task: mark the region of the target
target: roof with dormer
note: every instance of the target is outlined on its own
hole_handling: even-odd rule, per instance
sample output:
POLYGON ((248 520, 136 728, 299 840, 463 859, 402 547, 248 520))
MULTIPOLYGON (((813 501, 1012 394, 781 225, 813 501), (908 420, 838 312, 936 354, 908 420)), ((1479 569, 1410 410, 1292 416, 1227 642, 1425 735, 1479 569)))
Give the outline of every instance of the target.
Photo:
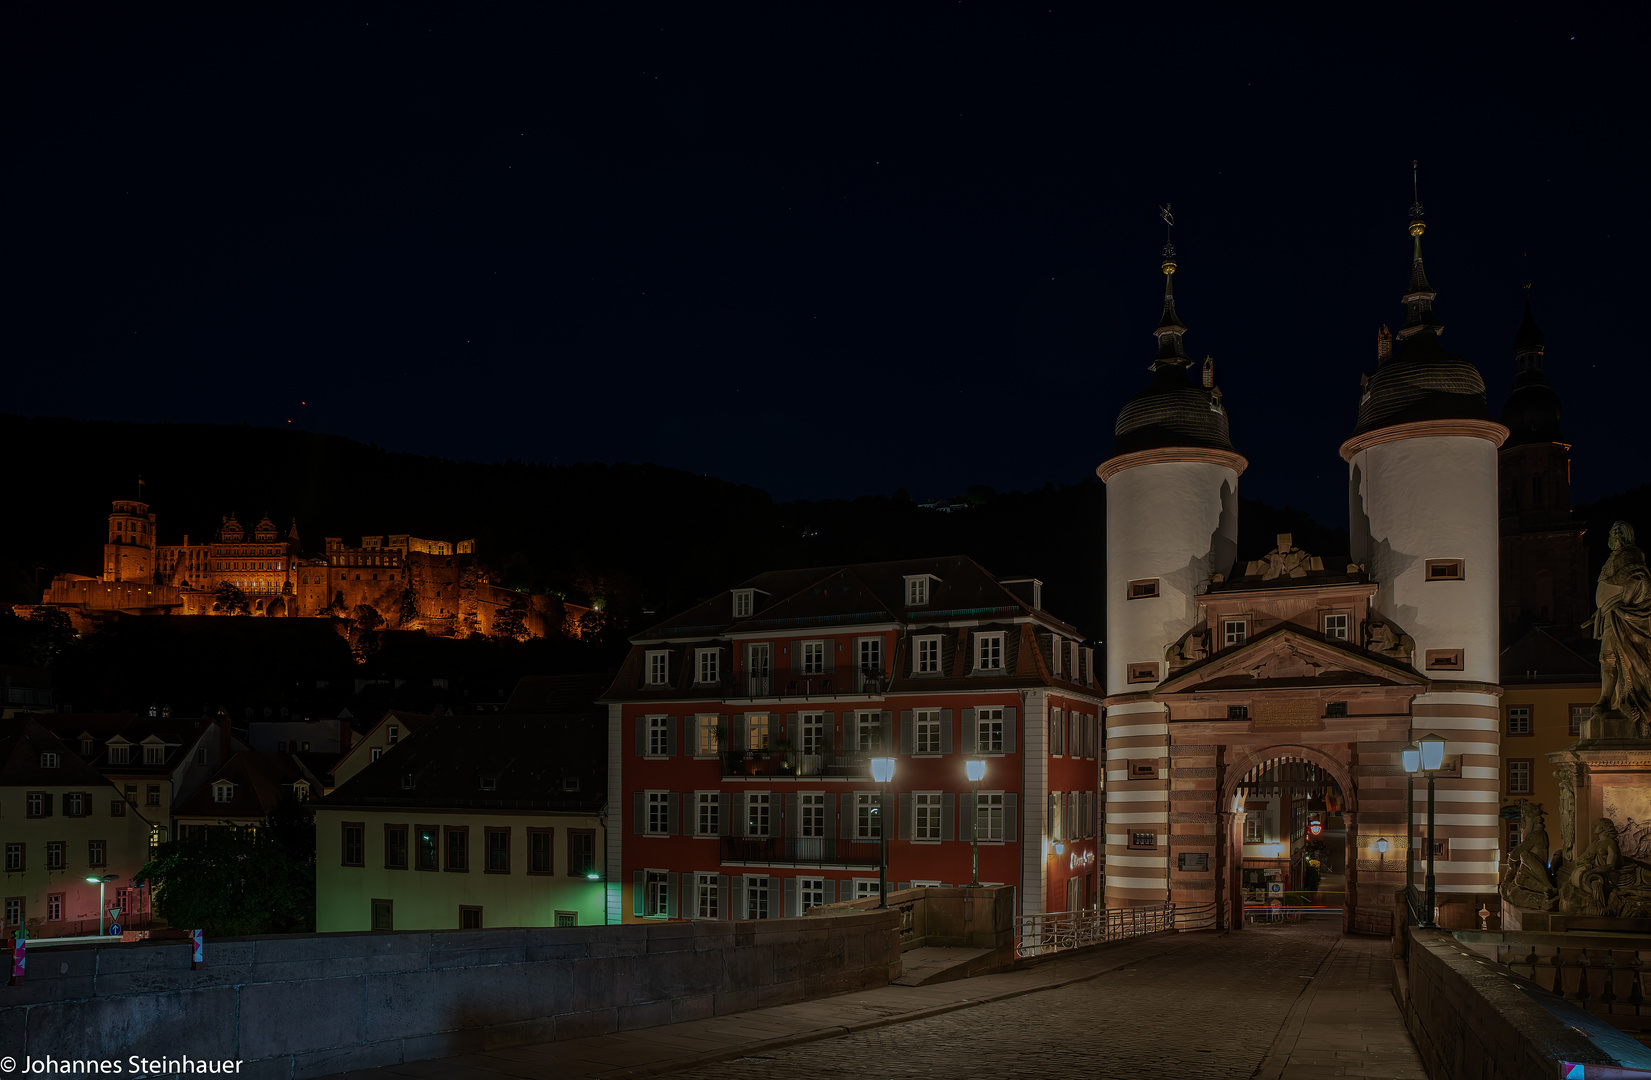
POLYGON ((208 782, 174 805, 172 814, 179 819, 200 818, 212 821, 228 820, 240 823, 262 821, 276 805, 284 791, 303 781, 315 795, 323 790, 317 778, 291 754, 270 752, 242 751, 233 755, 218 768, 208 782), (216 788, 226 783, 231 785, 229 802, 215 800, 216 788))

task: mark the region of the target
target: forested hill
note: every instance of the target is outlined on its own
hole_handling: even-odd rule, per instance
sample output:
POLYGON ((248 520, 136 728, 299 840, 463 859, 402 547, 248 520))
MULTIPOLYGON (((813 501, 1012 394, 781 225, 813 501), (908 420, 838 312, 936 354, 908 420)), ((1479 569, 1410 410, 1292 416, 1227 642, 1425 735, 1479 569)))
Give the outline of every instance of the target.
MULTIPOLYGON (((882 492, 849 501, 775 503, 761 490, 656 465, 476 463, 393 452, 338 436, 246 426, 101 422, 0 415, 0 452, 10 467, 8 527, 0 535, 0 592, 8 603, 38 599, 35 583, 59 572, 97 573, 111 499, 137 497, 139 474, 163 543, 208 540, 225 513, 250 526, 267 513, 284 533, 295 518, 305 548, 319 551, 328 535, 356 544, 362 535, 406 533, 437 539, 477 539, 479 553, 505 583, 560 593, 579 603, 600 595, 622 626, 635 630, 763 569, 961 553, 1001 576, 1033 574, 1045 580, 1045 606, 1096 639, 1103 635, 1104 488, 1097 480, 1004 494, 971 488, 969 506, 947 513, 923 509, 903 493, 898 466, 865 481, 882 492)), ((1259 558, 1284 530, 1303 548, 1335 559, 1348 551, 1345 529, 1326 530, 1300 512, 1243 501, 1240 557, 1259 558)), ((1097 436, 1097 463, 1109 439, 1097 436)))

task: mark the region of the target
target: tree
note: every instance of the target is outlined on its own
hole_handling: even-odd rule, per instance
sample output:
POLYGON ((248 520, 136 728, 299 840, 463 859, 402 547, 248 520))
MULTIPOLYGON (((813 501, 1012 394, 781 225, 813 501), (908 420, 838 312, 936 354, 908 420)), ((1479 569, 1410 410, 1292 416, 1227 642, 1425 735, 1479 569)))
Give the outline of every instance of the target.
POLYGON ((418 596, 413 587, 409 585, 401 591, 398 599, 399 627, 406 628, 419 619, 418 596))
POLYGON ((214 611, 224 614, 250 614, 250 604, 244 591, 232 583, 225 580, 219 584, 215 591, 214 611))
POLYGON ((369 604, 358 604, 355 609, 351 630, 352 650, 358 661, 364 661, 366 657, 377 651, 381 644, 381 636, 378 632, 385 624, 385 620, 375 607, 369 604))
POLYGON ((214 826, 203 833, 161 844, 139 875, 153 888, 158 911, 174 928, 203 929, 214 937, 272 933, 312 932, 315 924, 315 850, 313 814, 286 789, 260 827, 214 826))
POLYGON ((76 633, 68 613, 57 607, 37 606, 26 619, 28 642, 24 653, 36 666, 49 667, 52 662, 73 640, 76 633))
POLYGON ((498 610, 493 620, 493 636, 498 639, 522 640, 529 636, 526 621, 528 610, 528 600, 522 593, 512 593, 506 605, 498 610))

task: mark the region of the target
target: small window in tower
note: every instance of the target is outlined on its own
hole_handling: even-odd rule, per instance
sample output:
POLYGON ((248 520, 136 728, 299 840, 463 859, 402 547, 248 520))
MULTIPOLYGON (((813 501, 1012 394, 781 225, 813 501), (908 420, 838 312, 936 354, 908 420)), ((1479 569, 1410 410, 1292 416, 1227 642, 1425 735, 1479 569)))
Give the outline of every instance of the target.
POLYGON ((1325 710, 1325 718, 1345 718, 1348 714, 1346 701, 1331 701, 1326 703, 1325 710))
POLYGON ((1127 669, 1127 683, 1154 682, 1158 680, 1158 664, 1154 662, 1130 663, 1127 669))
POLYGON ((1227 708, 1227 720, 1249 720, 1248 707, 1244 705, 1229 705, 1227 708))
POLYGON ((1128 583, 1128 589, 1127 594, 1129 600, 1157 597, 1159 593, 1159 578, 1133 580, 1128 583))
POLYGON ((1431 649, 1426 651, 1425 658, 1425 666, 1427 670, 1455 671, 1464 671, 1464 655, 1462 649, 1431 649))
POLYGON ((1425 567, 1426 581, 1460 580, 1464 579, 1463 561, 1459 559, 1426 559, 1425 567))

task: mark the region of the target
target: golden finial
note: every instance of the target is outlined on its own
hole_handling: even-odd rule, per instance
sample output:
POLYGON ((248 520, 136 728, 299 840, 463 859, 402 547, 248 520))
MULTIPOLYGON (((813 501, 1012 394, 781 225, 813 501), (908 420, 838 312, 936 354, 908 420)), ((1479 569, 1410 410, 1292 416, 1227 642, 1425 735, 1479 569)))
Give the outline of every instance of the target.
POLYGON ((1411 221, 1409 227, 1409 233, 1414 237, 1420 237, 1425 230, 1425 223, 1423 219, 1423 208, 1419 201, 1419 160, 1413 160, 1413 205, 1411 209, 1411 221))

